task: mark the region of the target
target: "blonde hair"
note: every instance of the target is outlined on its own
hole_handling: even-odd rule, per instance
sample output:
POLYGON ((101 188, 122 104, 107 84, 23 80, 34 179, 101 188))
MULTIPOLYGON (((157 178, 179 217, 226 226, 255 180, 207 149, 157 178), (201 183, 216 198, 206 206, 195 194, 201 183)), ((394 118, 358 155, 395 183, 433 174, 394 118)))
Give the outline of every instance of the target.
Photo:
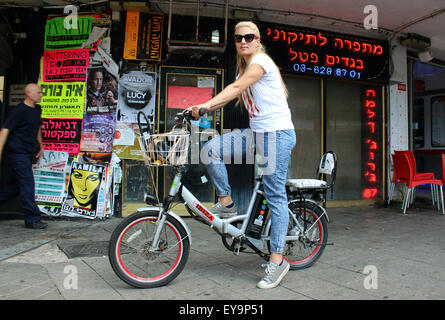
MULTIPOLYGON (((241 21, 235 25, 235 33, 239 28, 246 27, 250 28, 257 37, 261 41, 261 36, 258 28, 256 24, 250 21, 241 21)), ((244 73, 247 66, 246 62, 242 56, 237 53, 236 63, 237 62, 236 69, 236 73, 240 78, 244 73)), ((263 53, 267 55, 265 48, 261 42, 260 43, 253 55, 253 56, 259 53, 263 53)), ((286 98, 288 97, 288 91, 285 85, 278 67, 277 68, 286 98)), ((241 97, 239 97, 237 104, 241 102, 241 97)))

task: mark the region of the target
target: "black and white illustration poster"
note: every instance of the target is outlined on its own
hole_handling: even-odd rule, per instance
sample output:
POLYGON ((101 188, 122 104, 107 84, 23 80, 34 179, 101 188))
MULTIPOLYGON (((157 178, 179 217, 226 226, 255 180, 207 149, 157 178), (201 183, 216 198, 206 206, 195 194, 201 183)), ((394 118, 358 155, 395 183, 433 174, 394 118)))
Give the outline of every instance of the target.
POLYGON ((131 71, 122 75, 119 81, 119 88, 118 111, 117 122, 137 123, 137 114, 141 111, 145 114, 152 124, 155 116, 155 104, 156 82, 156 73, 152 72, 131 71))

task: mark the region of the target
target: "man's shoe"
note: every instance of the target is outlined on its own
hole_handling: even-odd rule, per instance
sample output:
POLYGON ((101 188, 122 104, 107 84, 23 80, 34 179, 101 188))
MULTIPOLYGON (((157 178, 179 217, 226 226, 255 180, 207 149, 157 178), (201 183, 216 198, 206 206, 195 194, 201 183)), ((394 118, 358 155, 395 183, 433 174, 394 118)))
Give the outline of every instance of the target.
POLYGON ((268 264, 263 264, 262 266, 266 267, 266 275, 262 280, 257 283, 257 287, 263 289, 268 289, 276 287, 281 281, 287 273, 289 271, 290 267, 289 263, 283 258, 281 265, 271 262, 266 263, 268 264))
POLYGON ((230 208, 228 208, 219 202, 218 202, 212 206, 211 211, 213 214, 221 218, 227 218, 236 216, 238 210, 236 205, 234 203, 233 206, 230 208))
POLYGON ((25 223, 25 228, 36 229, 43 229, 47 227, 47 223, 45 223, 41 221, 36 221, 38 222, 30 223, 25 223))

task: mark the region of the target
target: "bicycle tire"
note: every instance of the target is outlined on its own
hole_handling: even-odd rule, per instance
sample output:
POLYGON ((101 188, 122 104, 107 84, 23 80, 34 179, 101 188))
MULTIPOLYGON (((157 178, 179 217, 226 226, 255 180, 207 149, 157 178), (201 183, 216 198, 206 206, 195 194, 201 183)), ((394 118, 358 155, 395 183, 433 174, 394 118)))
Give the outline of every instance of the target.
POLYGON ((151 240, 152 232, 147 230, 154 229, 155 223, 158 219, 159 211, 153 210, 145 210, 147 211, 136 212, 127 217, 116 227, 111 236, 109 244, 109 260, 113 270, 120 279, 131 286, 138 288, 153 288, 163 286, 167 284, 177 277, 182 271, 187 261, 190 248, 190 242, 188 238, 187 233, 181 224, 175 219, 168 215, 160 238, 161 243, 159 251, 154 253, 147 250, 151 244, 151 240), (148 232, 142 231, 144 226, 148 232), (159 272, 154 268, 159 267, 159 272), (170 234, 172 241, 168 238, 170 234), (171 251, 171 256, 167 255, 171 251))
MULTIPOLYGON (((321 216, 324 211, 317 205, 310 202, 306 202, 306 209, 303 213, 298 203, 300 200, 289 201, 288 206, 294 216, 299 220, 306 219, 310 224, 317 221, 314 227, 315 230, 319 230, 317 241, 307 241, 301 237, 297 240, 287 241, 284 250, 284 257, 290 265, 290 269, 295 270, 308 268, 318 261, 322 254, 326 246, 328 238, 328 234, 327 219, 325 215, 321 216), (301 258, 297 255, 292 255, 296 247, 301 247, 307 246, 312 249, 307 250, 307 254, 303 254, 301 258)), ((288 231, 292 230, 294 227, 294 223, 290 216, 288 231)), ((270 252, 270 241, 268 241, 268 247, 270 252)))

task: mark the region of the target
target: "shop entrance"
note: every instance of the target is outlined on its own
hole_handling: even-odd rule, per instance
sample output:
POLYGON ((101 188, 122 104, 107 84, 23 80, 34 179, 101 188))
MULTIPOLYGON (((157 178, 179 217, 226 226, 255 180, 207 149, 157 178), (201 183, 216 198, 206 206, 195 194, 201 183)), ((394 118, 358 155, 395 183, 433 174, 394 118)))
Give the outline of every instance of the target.
POLYGON ((411 60, 409 66, 412 74, 411 89, 411 94, 412 118, 410 122, 411 149, 414 150, 417 166, 419 172, 434 172, 436 178, 442 178, 442 173, 441 154, 445 152, 445 67, 418 62, 411 60))

